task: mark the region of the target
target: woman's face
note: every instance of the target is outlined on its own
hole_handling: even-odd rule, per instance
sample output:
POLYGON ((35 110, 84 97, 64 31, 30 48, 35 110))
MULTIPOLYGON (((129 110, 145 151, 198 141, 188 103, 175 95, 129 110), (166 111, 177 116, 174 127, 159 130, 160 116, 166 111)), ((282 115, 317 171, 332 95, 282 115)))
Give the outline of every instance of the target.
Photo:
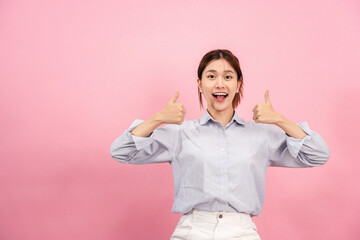
POLYGON ((240 83, 237 79, 237 74, 234 68, 224 59, 212 60, 208 65, 207 65, 202 74, 202 80, 197 80, 200 90, 204 96, 206 100, 207 104, 209 110, 220 112, 227 111, 233 111, 232 102, 236 93, 238 92, 240 87, 240 83))

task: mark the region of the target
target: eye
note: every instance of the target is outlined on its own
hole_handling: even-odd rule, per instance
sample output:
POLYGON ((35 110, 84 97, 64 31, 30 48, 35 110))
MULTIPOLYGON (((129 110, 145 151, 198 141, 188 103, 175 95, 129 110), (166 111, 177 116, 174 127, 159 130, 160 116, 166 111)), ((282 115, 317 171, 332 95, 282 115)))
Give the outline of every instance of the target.
POLYGON ((213 75, 208 75, 208 78, 212 79, 216 77, 213 75))
POLYGON ((232 79, 232 76, 228 75, 224 78, 228 80, 232 79))

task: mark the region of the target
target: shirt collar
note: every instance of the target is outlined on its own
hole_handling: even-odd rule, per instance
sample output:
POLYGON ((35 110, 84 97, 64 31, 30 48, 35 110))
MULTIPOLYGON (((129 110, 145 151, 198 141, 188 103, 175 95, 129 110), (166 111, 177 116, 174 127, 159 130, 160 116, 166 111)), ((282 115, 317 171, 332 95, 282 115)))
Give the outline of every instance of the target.
MULTIPOLYGON (((210 119, 214 121, 215 123, 215 121, 209 113, 207 109, 201 118, 200 121, 200 125, 203 125, 207 123, 210 119)), ((238 124, 243 125, 245 124, 245 121, 237 115, 236 111, 234 109, 234 114, 232 119, 230 121, 231 124, 233 121, 236 121, 238 124)))

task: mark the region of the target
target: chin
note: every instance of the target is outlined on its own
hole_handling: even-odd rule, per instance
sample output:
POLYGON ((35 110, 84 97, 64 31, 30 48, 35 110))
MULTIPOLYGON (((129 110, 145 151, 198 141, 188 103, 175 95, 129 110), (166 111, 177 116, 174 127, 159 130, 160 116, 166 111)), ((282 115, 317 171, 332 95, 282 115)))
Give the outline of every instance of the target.
POLYGON ((224 111, 229 109, 230 108, 232 107, 230 106, 219 106, 221 107, 217 106, 214 106, 214 109, 217 111, 224 111))

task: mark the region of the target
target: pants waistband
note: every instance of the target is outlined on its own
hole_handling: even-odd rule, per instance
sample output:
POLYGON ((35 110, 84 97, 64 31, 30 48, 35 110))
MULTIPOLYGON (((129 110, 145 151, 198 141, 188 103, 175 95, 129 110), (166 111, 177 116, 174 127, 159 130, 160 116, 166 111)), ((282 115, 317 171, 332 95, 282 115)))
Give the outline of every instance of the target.
POLYGON ((250 220, 251 222, 251 215, 246 213, 235 212, 221 211, 212 211, 198 210, 194 209, 189 212, 183 215, 192 215, 193 220, 212 222, 216 222, 219 220, 238 222, 242 223, 246 222, 250 220))

